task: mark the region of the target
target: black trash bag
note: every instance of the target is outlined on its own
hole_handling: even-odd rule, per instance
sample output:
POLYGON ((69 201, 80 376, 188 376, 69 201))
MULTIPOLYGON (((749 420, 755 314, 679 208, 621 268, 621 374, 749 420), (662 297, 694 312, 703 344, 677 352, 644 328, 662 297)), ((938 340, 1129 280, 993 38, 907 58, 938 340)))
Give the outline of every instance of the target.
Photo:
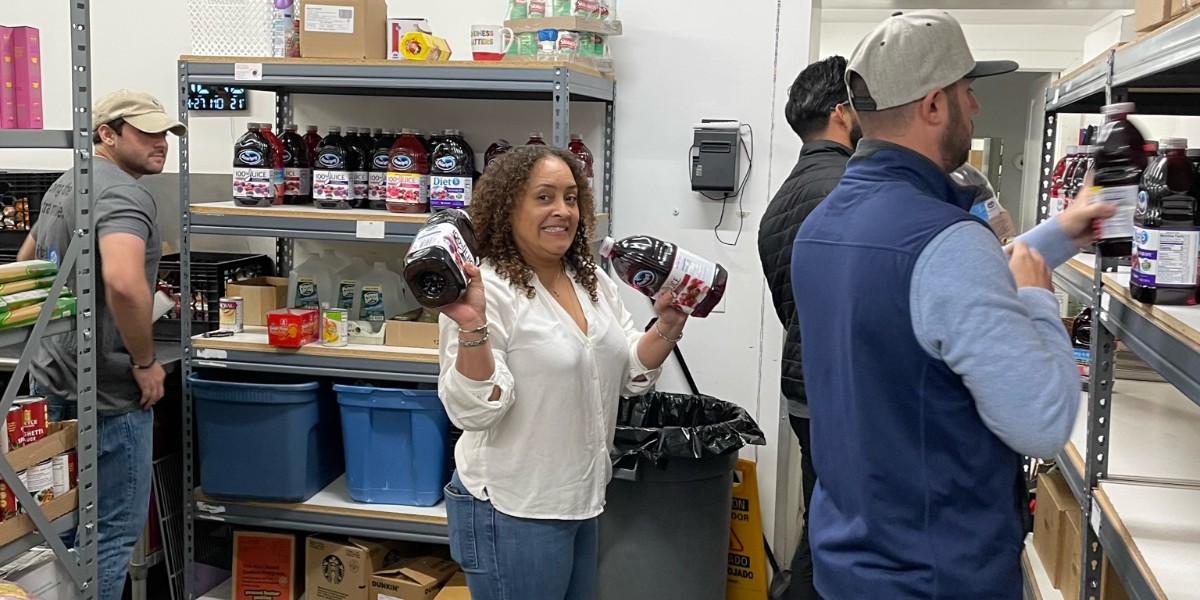
POLYGON ((746 444, 765 445, 765 436, 748 412, 740 406, 704 395, 678 394, 654 392, 649 394, 620 400, 614 443, 610 460, 615 464, 624 457, 639 456, 658 466, 664 466, 669 457, 691 458, 695 459, 718 456, 737 451, 746 444))

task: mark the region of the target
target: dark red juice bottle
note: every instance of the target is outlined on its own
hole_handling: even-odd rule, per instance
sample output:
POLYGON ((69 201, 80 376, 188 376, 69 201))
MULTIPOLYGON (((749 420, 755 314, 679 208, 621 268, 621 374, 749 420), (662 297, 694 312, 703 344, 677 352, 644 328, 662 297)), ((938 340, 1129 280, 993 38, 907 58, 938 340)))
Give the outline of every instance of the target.
POLYGON ((284 146, 285 190, 285 204, 311 204, 311 184, 312 180, 308 149, 303 139, 298 133, 298 128, 296 124, 286 124, 284 133, 280 138, 284 146))
POLYGON ((1076 146, 1067 146, 1065 155, 1056 165, 1052 174, 1050 196, 1050 204, 1047 217, 1052 217, 1062 212, 1066 208, 1065 185, 1067 168, 1075 156, 1078 151, 1076 146))
POLYGON ((317 147, 317 160, 313 167, 313 203, 317 208, 343 210, 352 208, 353 201, 348 164, 349 149, 341 135, 340 127, 330 127, 328 134, 317 147))
POLYGON ((466 211, 459 209, 450 209, 433 214, 416 236, 404 260, 404 277, 410 291, 419 304, 429 308, 439 308, 458 300, 466 290, 470 280, 463 267, 468 263, 475 263, 477 243, 474 230, 466 211))
POLYGON ((368 201, 370 209, 379 210, 386 210, 387 190, 387 174, 389 170, 389 160, 391 148, 395 141, 395 132, 391 129, 382 129, 376 139, 371 157, 369 173, 368 190, 368 201))
POLYGON ((546 145, 543 134, 540 132, 532 132, 526 144, 527 145, 546 145))
POLYGON ((1161 151, 1147 167, 1143 176, 1134 219, 1134 250, 1130 287, 1131 296, 1137 301, 1150 304, 1192 305, 1196 303, 1197 281, 1197 257, 1200 250, 1200 206, 1194 193, 1197 178, 1195 170, 1186 155, 1187 140, 1180 138, 1163 138, 1161 151))
POLYGON ((235 142, 234 149, 232 188, 232 196, 235 203, 240 206, 255 207, 265 207, 273 204, 274 192, 272 185, 271 157, 273 153, 273 148, 265 135, 261 132, 261 123, 248 123, 246 132, 235 142))
POLYGON ((504 139, 499 139, 488 147, 485 152, 484 163, 484 171, 486 172, 487 167, 494 161, 501 156, 511 151, 512 147, 511 143, 504 139))
POLYGON ((720 301, 726 288, 728 273, 723 266, 686 251, 672 243, 663 241, 649 236, 631 236, 618 241, 606 237, 600 249, 600 253, 611 260, 614 268, 622 280, 647 296, 653 297, 663 290, 675 292, 675 308, 696 317, 705 317, 720 301))
POLYGON ((309 165, 316 165, 316 147, 321 142, 322 138, 318 132, 318 127, 315 125, 306 125, 306 132, 303 137, 304 142, 309 151, 309 165))
POLYGON ((1141 133, 1127 118, 1135 109, 1134 103, 1119 103, 1103 107, 1102 111, 1107 119, 1099 134, 1099 141, 1094 154, 1094 195, 1096 201, 1113 204, 1117 209, 1117 214, 1103 222, 1101 234, 1096 246, 1099 254, 1105 257, 1129 257, 1132 252, 1133 220, 1141 178, 1147 164, 1144 148, 1145 141, 1141 133))
POLYGON ((589 189, 595 190, 594 179, 594 158, 590 150, 584 143, 580 134, 571 134, 568 149, 579 161, 581 167, 588 182, 589 189))

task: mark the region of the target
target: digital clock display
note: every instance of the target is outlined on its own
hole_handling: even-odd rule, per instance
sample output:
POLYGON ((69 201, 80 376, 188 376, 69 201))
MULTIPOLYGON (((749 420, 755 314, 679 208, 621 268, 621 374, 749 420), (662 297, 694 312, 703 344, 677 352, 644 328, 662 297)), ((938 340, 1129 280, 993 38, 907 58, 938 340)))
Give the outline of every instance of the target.
POLYGON ((248 111, 248 97, 246 88, 222 86, 211 86, 200 84, 191 84, 189 90, 188 109, 195 111, 248 111))

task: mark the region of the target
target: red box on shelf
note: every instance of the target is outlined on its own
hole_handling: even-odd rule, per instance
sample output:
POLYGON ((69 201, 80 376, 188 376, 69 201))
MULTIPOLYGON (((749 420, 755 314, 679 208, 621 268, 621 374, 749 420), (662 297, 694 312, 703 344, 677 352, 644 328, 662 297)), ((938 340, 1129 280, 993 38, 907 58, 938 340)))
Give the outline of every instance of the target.
POLYGON ((0 26, 0 129, 7 129, 16 128, 17 124, 16 112, 15 69, 13 50, 13 28, 0 26))
POLYGON ((43 108, 40 45, 40 31, 33 27, 14 27, 13 32, 13 57, 15 86, 16 127, 23 129, 42 129, 44 125, 43 118, 43 108))
POLYGON ((275 346, 298 348, 306 344, 317 342, 320 338, 320 311, 316 309, 289 308, 271 311, 267 313, 267 324, 269 344, 275 346))

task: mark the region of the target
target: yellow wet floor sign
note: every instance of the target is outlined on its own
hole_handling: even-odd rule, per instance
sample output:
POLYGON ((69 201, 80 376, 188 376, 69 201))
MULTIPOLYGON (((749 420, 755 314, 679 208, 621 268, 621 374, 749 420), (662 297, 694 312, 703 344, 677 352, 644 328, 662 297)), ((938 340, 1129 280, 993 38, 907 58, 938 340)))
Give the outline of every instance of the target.
POLYGON ((733 488, 730 540, 727 568, 726 600, 767 600, 768 578, 755 462, 743 459, 738 461, 733 488))

